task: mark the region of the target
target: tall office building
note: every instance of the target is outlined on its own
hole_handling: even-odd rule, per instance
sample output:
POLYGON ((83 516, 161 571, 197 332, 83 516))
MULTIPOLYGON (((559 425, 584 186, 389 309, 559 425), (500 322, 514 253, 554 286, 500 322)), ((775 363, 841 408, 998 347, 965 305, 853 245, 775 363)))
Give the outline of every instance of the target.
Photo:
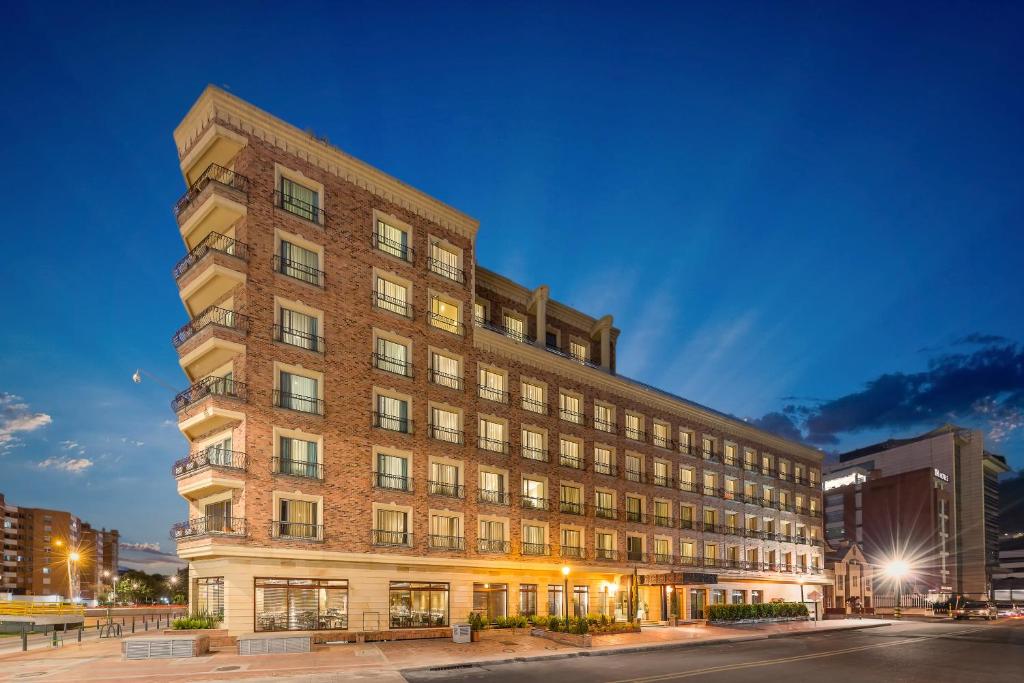
POLYGON ((820 484, 821 453, 617 373, 615 357, 619 334, 610 316, 593 317, 553 299, 546 285, 529 289, 475 263, 477 221, 220 89, 206 88, 174 133, 187 190, 174 209, 186 253, 173 271, 189 321, 172 338, 190 385, 172 403, 190 451, 172 468, 188 517, 172 529, 179 556, 189 562, 193 609, 222 613, 229 631, 296 629, 428 630, 464 620, 471 609, 495 617, 507 614, 638 614, 642 619, 701 616, 708 603, 799 599, 801 583, 823 583, 820 484), (635 570, 640 584, 635 605, 626 589, 635 570))

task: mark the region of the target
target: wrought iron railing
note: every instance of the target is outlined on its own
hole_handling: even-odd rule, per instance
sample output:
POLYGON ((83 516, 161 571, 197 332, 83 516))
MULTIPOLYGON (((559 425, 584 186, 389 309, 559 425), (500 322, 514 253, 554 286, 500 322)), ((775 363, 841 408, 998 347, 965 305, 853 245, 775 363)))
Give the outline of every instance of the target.
POLYGON ((236 330, 248 335, 250 324, 249 317, 232 310, 214 306, 209 306, 176 331, 172 338, 172 345, 177 348, 207 327, 214 326, 236 330))
POLYGON ((485 539, 478 539, 477 550, 482 553, 509 553, 511 549, 511 545, 510 541, 485 539))
POLYGON ((575 469, 584 469, 585 464, 584 457, 579 455, 574 455, 567 453, 559 453, 559 464, 568 467, 575 469))
POLYGON ((433 327, 464 337, 465 331, 465 327, 462 322, 430 311, 427 311, 426 315, 427 323, 433 327))
POLYGON ((322 399, 307 396, 299 395, 277 389, 273 393, 273 401, 275 406, 300 412, 323 416, 325 403, 322 399))
POLYGON ((413 536, 412 532, 374 529, 371 533, 372 544, 376 546, 412 546, 413 542, 413 536))
POLYGON ((461 499, 465 498, 465 487, 462 485, 432 480, 428 480, 428 494, 437 496, 461 499))
POLYGON ((374 232, 371 238, 371 243, 373 248, 396 257, 410 263, 414 262, 415 258, 415 254, 414 249, 410 245, 401 243, 374 232))
POLYGON ((280 255, 274 255, 272 261, 273 270, 286 276, 323 288, 325 285, 325 272, 313 267, 287 258, 280 255))
POLYGON ((275 324, 273 327, 273 338, 277 341, 290 345, 320 353, 325 353, 325 339, 321 336, 275 324))
POLYGON ((583 559, 585 558, 585 550, 583 547, 575 546, 560 546, 559 551, 560 557, 564 558, 583 559))
POLYGON ((612 507, 607 507, 595 506, 594 511, 595 517, 603 519, 609 519, 613 520, 618 519, 618 510, 612 507))
POLYGON ((507 492, 503 491, 484 489, 478 489, 478 501, 485 504, 504 505, 509 505, 509 495, 507 492))
POLYGON ((409 302, 386 295, 381 292, 375 291, 372 294, 372 302, 374 307, 397 314, 410 319, 414 317, 414 311, 413 306, 409 302))
POLYGON ((210 535, 245 536, 246 532, 245 518, 211 515, 191 519, 186 522, 175 523, 171 531, 171 538, 178 541, 186 540, 190 538, 210 535))
POLYGON ((248 245, 216 232, 210 232, 180 260, 176 263, 172 271, 173 277, 178 280, 205 257, 209 253, 216 252, 232 256, 244 261, 248 261, 248 245))
POLYGON ((559 500, 559 511, 566 514, 579 515, 584 515, 584 504, 578 501, 564 500, 559 500))
POLYGON ((478 386, 478 396, 488 400, 503 403, 508 403, 509 392, 482 384, 478 386))
POLYGON ((613 421, 607 421, 599 419, 595 417, 593 421, 594 427, 596 429, 608 433, 616 433, 616 423, 613 421))
POLYGON ((460 430, 436 426, 437 425, 428 425, 428 431, 431 438, 441 441, 460 445, 464 443, 464 432, 460 430))
POLYGON ((539 556, 546 556, 550 555, 550 544, 538 543, 531 543, 523 542, 520 549, 522 555, 539 556))
POLYGON ((646 442, 646 431, 636 428, 626 427, 624 430, 625 437, 632 440, 642 442, 646 442))
POLYGON ((464 551, 466 547, 465 537, 459 536, 437 535, 429 534, 427 542, 428 549, 436 550, 459 551, 464 551))
POLYGON ((412 433, 413 423, 411 419, 387 414, 374 411, 372 414, 372 426, 378 428, 407 434, 412 433))
POLYGON ((214 163, 211 163, 181 197, 177 201, 172 209, 176 218, 186 210, 208 185, 215 184, 233 189, 247 195, 250 182, 248 178, 232 170, 214 163))
POLYGON ((521 404, 523 409, 546 415, 548 414, 548 405, 544 402, 531 399, 524 396, 521 399, 521 404))
POLYGON ((283 458, 278 456, 272 456, 272 472, 276 474, 280 474, 313 479, 323 480, 323 463, 283 458))
POLYGON ((461 283, 465 283, 465 272, 463 269, 456 267, 432 257, 427 258, 427 266, 429 271, 440 275, 448 279, 461 283))
POLYGON ((214 447, 210 447, 191 454, 184 458, 177 460, 172 467, 172 472, 175 477, 183 477, 210 467, 216 467, 240 470, 244 471, 246 467, 246 453, 214 447))
POLYGON ((283 539, 293 539, 315 541, 324 541, 324 525, 316 524, 295 522, 275 520, 271 522, 271 526, 270 530, 272 538, 283 539))
POLYGON ((172 408, 175 412, 179 412, 203 399, 213 396, 245 401, 247 396, 247 385, 231 378, 211 376, 198 381, 185 390, 176 395, 172 401, 172 408))
POLYGON ((606 548, 595 548, 595 560, 616 561, 619 559, 619 553, 617 550, 606 548))
POLYGON ((520 499, 521 507, 525 509, 548 510, 549 507, 548 498, 533 497, 524 495, 520 499))
POLYGON ((428 371, 428 377, 431 383, 461 391, 463 387, 463 380, 461 376, 447 374, 430 368, 428 371))
POLYGON ((372 366, 378 369, 395 374, 407 377, 413 377, 413 367, 411 362, 407 360, 388 356, 380 353, 375 352, 371 354, 372 366))
POLYGON ((584 416, 582 412, 573 411, 562 407, 559 412, 560 414, 560 419, 577 424, 583 424, 584 416))
POLYGON ((413 490, 413 483, 411 477, 386 473, 374 472, 372 482, 374 488, 397 491, 410 492, 413 490))
POLYGON ((288 194, 283 193, 279 190, 274 190, 274 203, 276 207, 304 219, 319 225, 325 225, 327 216, 326 212, 315 204, 310 203, 288 194))
POLYGON ((529 447, 527 446, 521 446, 521 456, 524 458, 541 462, 549 462, 549 454, 546 449, 529 447))
POLYGON ((478 439, 478 446, 480 449, 499 453, 508 454, 510 447, 510 442, 481 436, 478 439))
POLYGON ((617 467, 615 462, 602 462, 595 460, 592 465, 594 473, 610 476, 617 476, 617 467))

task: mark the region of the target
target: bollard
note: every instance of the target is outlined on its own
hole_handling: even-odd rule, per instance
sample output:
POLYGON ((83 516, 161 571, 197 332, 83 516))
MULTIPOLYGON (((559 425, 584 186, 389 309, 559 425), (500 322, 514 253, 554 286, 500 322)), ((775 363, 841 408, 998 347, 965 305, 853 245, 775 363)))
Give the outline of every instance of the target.
POLYGON ((80 644, 82 641, 83 628, 81 625, 78 630, 78 637, 77 639, 80 644))
POLYGON ((27 652, 28 646, 28 633, 27 624, 23 624, 22 629, 22 650, 27 652))
POLYGON ((135 624, 136 620, 134 615, 133 614, 132 621, 132 632, 134 635, 135 631, 135 624))
POLYGON ((53 647, 57 647, 57 634, 56 627, 54 626, 52 630, 52 641, 51 643, 53 647))

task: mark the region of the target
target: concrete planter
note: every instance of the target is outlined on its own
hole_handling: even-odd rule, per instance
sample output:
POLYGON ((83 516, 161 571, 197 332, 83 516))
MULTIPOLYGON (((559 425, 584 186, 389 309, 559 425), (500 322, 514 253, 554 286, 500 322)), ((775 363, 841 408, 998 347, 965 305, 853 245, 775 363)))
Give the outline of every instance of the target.
POLYGON ((640 633, 642 629, 638 626, 634 626, 629 628, 606 633, 600 632, 581 634, 554 632, 538 628, 532 628, 530 632, 531 636, 539 637, 570 646, 586 648, 592 647, 594 639, 600 640, 603 636, 615 635, 629 633, 640 633))
POLYGON ((750 624, 779 623, 803 621, 811 621, 814 619, 810 616, 802 617, 782 617, 754 619, 728 620, 710 620, 706 623, 710 625, 727 625, 750 624))

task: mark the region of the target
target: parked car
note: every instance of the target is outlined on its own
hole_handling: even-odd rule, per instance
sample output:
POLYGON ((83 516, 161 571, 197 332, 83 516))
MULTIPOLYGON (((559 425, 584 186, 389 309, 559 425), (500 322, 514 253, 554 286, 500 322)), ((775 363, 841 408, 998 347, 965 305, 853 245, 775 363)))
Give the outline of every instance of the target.
POLYGON ((1015 617, 1024 615, 1024 609, 1014 603, 1006 602, 996 603, 997 616, 1002 617, 1015 617))
POLYGON ((987 620, 992 620, 997 618, 997 609, 994 603, 979 601, 969 601, 962 604, 957 608, 953 610, 953 617, 958 620, 964 619, 979 618, 987 620))

